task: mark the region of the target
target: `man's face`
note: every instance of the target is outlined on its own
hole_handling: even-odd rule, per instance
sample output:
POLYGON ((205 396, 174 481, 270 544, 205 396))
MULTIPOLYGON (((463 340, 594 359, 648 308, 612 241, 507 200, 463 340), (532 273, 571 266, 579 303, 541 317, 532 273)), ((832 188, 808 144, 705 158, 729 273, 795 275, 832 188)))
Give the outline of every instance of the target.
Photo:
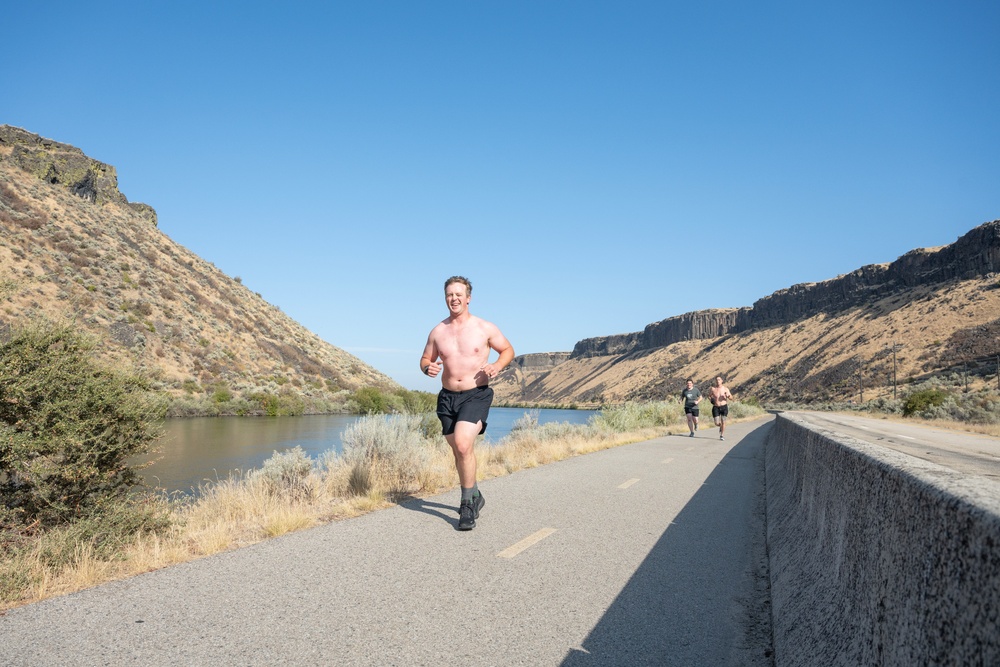
POLYGON ((721 387, 723 384, 723 380, 721 377, 717 377, 715 381, 717 386, 721 387))
POLYGON ((467 293, 467 286, 459 282, 453 282, 446 287, 445 294, 446 303, 451 314, 459 314, 467 308, 470 298, 467 293))
POLYGON ((691 381, 687 381, 686 384, 687 389, 689 389, 693 388, 693 382, 691 381))

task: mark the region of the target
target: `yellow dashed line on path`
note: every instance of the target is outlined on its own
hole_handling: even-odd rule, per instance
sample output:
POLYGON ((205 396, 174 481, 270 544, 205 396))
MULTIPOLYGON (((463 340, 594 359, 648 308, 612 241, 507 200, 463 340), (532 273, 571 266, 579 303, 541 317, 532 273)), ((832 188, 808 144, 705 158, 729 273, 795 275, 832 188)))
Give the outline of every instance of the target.
POLYGON ((633 478, 619 485, 618 489, 626 489, 636 483, 640 481, 638 478, 633 478))
POLYGON ((553 528, 544 528, 525 538, 497 554, 498 557, 511 559, 530 547, 557 531, 553 528))

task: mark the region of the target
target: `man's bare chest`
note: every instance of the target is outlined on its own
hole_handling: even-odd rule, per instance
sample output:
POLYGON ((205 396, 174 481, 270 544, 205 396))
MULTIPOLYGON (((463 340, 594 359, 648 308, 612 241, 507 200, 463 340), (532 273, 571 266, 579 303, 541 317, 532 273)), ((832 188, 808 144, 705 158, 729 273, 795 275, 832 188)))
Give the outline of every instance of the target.
POLYGON ((447 332, 438 340, 439 351, 442 357, 454 356, 463 357, 473 357, 483 354, 488 353, 489 345, 487 337, 480 331, 458 331, 456 332, 447 332))

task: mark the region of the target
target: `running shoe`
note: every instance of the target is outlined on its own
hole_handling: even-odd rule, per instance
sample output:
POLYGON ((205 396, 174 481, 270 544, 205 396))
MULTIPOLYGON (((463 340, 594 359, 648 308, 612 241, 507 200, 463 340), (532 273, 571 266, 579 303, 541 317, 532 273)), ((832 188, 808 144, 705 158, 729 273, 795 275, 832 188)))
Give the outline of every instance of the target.
POLYGON ((695 437, 695 435, 693 431, 692 430, 689 434, 689 437, 695 437))
POLYGON ((464 531, 473 529, 476 525, 475 518, 475 513, 474 506, 471 500, 462 500, 459 510, 460 516, 458 524, 458 529, 464 531))
POLYGON ((720 441, 724 440, 724 438, 721 434, 720 437, 720 441))
POLYGON ((462 501, 459 509, 460 517, 458 525, 458 530, 470 530, 474 528, 480 512, 486 503, 481 493, 472 499, 462 501))

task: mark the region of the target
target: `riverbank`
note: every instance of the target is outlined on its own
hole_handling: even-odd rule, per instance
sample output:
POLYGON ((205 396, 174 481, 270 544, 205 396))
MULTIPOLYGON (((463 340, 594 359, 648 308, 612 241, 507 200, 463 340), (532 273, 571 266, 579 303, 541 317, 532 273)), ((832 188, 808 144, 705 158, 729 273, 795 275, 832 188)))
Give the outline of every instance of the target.
MULTIPOLYGON (((151 512, 163 513, 163 530, 123 536, 106 527, 85 532, 71 526, 53 530, 16 549, 8 550, 0 568, 0 610, 18 606, 259 542, 276 536, 384 508, 410 497, 433 495, 458 484, 453 457, 439 431, 434 414, 366 418, 344 436, 344 454, 314 460, 295 450, 270 458, 260 470, 205 485, 197 499, 173 500, 161 496, 148 498, 151 512)), ((686 432, 678 404, 672 402, 622 406, 606 409, 584 426, 561 423, 538 424, 527 415, 503 441, 491 446, 476 444, 480 479, 489 479, 583 454, 669 434, 686 432)), ((758 407, 733 405, 733 421, 753 418, 763 413, 758 407)))
MULTIPOLYGON (((346 429, 365 417, 357 414, 326 414, 289 417, 198 417, 164 420, 162 433, 148 455, 135 459, 138 465, 151 464, 141 470, 142 477, 150 487, 172 494, 192 495, 205 480, 227 479, 234 472, 258 469, 276 452, 283 452, 299 446, 314 459, 342 450, 341 436, 346 429)), ((564 421, 584 425, 596 412, 539 409, 535 410, 495 407, 490 410, 488 431, 483 435, 486 443, 495 444, 508 435, 515 422, 529 412, 537 415, 539 424, 564 421)))

